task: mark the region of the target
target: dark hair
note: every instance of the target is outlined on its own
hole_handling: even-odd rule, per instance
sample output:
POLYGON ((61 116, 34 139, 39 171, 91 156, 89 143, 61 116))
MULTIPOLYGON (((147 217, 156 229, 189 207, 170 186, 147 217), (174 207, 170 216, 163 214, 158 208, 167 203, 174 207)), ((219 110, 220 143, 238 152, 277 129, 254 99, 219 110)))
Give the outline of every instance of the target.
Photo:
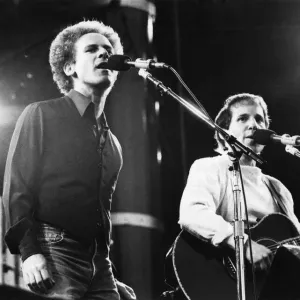
MULTIPOLYGON (((267 105, 261 96, 256 95, 247 93, 242 93, 231 96, 226 99, 222 108, 217 115, 215 119, 216 124, 223 129, 229 129, 232 117, 232 112, 231 108, 242 102, 255 103, 261 106, 263 110, 266 128, 269 128, 270 122, 270 118, 268 114, 268 109, 267 105)), ((217 143, 216 151, 220 150, 220 149, 225 147, 225 142, 216 131, 214 137, 217 143)))
POLYGON ((86 34, 91 33, 98 33, 106 37, 109 41, 114 49, 115 54, 123 54, 123 47, 121 43, 119 35, 110 27, 99 21, 90 21, 86 20, 88 21, 83 21, 71 26, 67 27, 60 32, 53 41, 50 47, 49 60, 50 65, 53 76, 53 79, 56 83, 60 91, 64 94, 68 93, 73 87, 73 82, 71 77, 66 75, 64 71, 64 67, 67 62, 73 62, 75 59, 75 52, 74 45, 80 37, 86 34))

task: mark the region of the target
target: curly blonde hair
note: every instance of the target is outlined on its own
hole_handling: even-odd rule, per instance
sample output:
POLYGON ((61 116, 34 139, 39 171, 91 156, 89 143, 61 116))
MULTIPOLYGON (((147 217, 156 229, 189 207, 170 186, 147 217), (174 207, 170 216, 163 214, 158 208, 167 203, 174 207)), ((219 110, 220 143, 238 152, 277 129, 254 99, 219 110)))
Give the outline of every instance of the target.
POLYGON ((69 26, 62 30, 55 38, 51 44, 50 48, 49 57, 49 62, 50 64, 54 82, 57 84, 59 90, 64 94, 68 93, 73 87, 73 82, 71 77, 66 75, 64 71, 64 67, 66 63, 74 62, 75 58, 75 50, 74 46, 78 39, 82 36, 89 33, 98 33, 106 37, 109 41, 114 49, 115 54, 123 54, 123 47, 119 36, 111 27, 106 25, 100 21, 95 20, 91 21, 87 20, 78 23, 74 25, 69 26))

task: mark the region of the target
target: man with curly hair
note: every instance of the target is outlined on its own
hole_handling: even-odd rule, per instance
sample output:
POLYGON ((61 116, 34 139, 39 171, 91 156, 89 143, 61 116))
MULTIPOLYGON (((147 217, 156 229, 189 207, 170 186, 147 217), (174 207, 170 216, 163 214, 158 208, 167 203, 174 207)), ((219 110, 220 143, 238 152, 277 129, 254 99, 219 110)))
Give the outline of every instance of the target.
POLYGON ((136 297, 130 288, 116 281, 113 276, 109 253, 111 226, 110 213, 112 196, 122 164, 122 152, 120 144, 109 128, 103 111, 106 99, 117 78, 117 72, 105 69, 105 64, 111 54, 123 54, 123 48, 119 36, 112 28, 97 21, 83 21, 61 31, 51 43, 49 59, 54 80, 64 96, 60 98, 34 103, 26 107, 17 122, 8 153, 5 173, 3 198, 8 225, 5 240, 12 254, 20 254, 23 262, 22 267, 24 281, 33 292, 46 294, 52 298, 71 299, 105 299, 116 300, 120 298, 118 289, 127 292, 126 296, 133 299, 136 297))

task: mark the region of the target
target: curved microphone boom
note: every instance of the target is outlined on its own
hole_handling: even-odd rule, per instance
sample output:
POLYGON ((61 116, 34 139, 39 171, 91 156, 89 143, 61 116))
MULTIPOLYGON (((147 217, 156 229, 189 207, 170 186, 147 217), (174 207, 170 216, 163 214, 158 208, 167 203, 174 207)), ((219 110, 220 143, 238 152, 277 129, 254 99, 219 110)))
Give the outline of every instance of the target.
POLYGON ((264 145, 266 145, 272 142, 279 143, 284 144, 282 145, 300 146, 300 136, 297 135, 295 136, 282 135, 282 136, 277 135, 274 131, 265 129, 258 129, 254 132, 253 136, 253 140, 259 144, 264 145))
POLYGON ((167 64, 154 61, 153 59, 146 59, 148 60, 138 58, 134 61, 132 61, 130 57, 125 55, 111 55, 108 59, 107 63, 102 64, 102 68, 107 69, 119 71, 126 71, 133 67, 141 69, 145 69, 164 68, 170 68, 167 64))

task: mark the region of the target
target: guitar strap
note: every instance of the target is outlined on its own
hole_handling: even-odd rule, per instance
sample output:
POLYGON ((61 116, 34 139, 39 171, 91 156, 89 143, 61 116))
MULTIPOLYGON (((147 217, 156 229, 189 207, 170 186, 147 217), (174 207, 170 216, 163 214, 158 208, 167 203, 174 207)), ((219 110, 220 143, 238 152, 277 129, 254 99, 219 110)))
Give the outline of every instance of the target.
POLYGON ((280 212, 284 214, 285 215, 287 215, 287 213, 284 205, 282 201, 282 197, 278 192, 274 186, 267 177, 263 176, 263 180, 266 185, 268 188, 274 200, 277 204, 280 210, 280 212))

